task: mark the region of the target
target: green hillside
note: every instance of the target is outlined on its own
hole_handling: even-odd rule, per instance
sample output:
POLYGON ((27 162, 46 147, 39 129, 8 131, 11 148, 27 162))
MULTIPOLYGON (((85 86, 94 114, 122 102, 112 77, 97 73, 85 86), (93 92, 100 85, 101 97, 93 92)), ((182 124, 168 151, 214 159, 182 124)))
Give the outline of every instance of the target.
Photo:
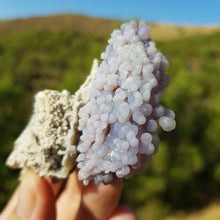
MULTIPOLYGON (((65 30, 78 31, 84 34, 95 33, 100 36, 105 36, 111 33, 113 29, 118 28, 121 22, 117 20, 106 20, 98 18, 81 16, 82 15, 68 14, 62 15, 57 15, 45 17, 36 17, 25 19, 19 19, 4 21, 0 22, 0 35, 6 34, 7 35, 39 30, 48 30, 53 33, 58 31, 65 30)), ((182 37, 192 36, 198 34, 207 34, 215 32, 220 30, 220 27, 217 26, 203 27, 178 26, 165 24, 150 23, 152 28, 152 32, 151 37, 155 40, 165 40, 176 39, 182 37)))
MULTIPOLYGON (((164 92, 162 101, 165 106, 175 110, 176 114, 177 126, 175 131, 166 134, 161 132, 161 143, 159 151, 144 175, 136 176, 127 182, 126 180, 121 202, 128 204, 137 210, 141 219, 163 219, 164 216, 177 210, 188 211, 201 208, 215 201, 219 201, 220 197, 219 185, 220 181, 220 147, 219 143, 220 119, 220 95, 219 91, 220 73, 220 48, 219 44, 220 32, 217 28, 215 31, 198 32, 194 31, 190 36, 182 34, 177 39, 170 39, 161 37, 156 40, 157 48, 166 55, 171 64, 167 72, 171 75, 171 84, 164 92)), ((0 190, 0 208, 2 209, 17 184, 18 172, 11 170, 4 165, 6 159, 13 146, 13 142, 24 128, 32 112, 33 97, 36 92, 43 89, 67 89, 73 93, 85 79, 90 70, 94 58, 99 58, 101 53, 105 48, 111 31, 120 25, 119 21, 105 20, 75 16, 73 21, 69 20, 73 16, 58 16, 60 24, 51 22, 52 17, 0 22, 0 154, 0 175, 1 179, 0 190), (66 22, 65 28, 60 27, 66 22)), ((154 32, 154 24, 151 31, 154 32)))

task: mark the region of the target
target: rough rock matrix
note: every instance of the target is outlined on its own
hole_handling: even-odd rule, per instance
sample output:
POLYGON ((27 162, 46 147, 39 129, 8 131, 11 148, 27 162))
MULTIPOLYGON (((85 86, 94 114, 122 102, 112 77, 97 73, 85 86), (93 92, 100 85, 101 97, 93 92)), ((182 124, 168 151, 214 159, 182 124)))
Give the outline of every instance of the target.
POLYGON ((38 172, 40 176, 48 176, 60 179, 65 179, 76 164, 76 160, 77 152, 76 147, 79 137, 79 133, 77 129, 78 121, 78 109, 88 101, 92 83, 90 82, 94 80, 94 74, 98 65, 98 61, 94 59, 94 61, 91 73, 85 82, 76 93, 75 95, 71 95, 67 90, 60 92, 52 90, 45 90, 37 93, 35 97, 35 101, 33 114, 29 123, 25 129, 15 142, 13 151, 7 159, 6 164, 14 168, 23 168, 23 171, 30 168, 38 172))
POLYGON ((103 182, 106 184, 114 181, 115 178, 130 178, 134 172, 140 173, 144 171, 145 165, 152 160, 152 155, 156 153, 159 143, 159 138, 157 132, 158 124, 167 132, 175 128, 175 115, 173 111, 164 107, 160 103, 163 89, 168 86, 170 77, 164 73, 169 64, 165 56, 156 49, 155 44, 149 37, 151 29, 141 20, 138 28, 134 21, 122 25, 120 30, 114 30, 112 34, 105 52, 100 55, 103 60, 97 69, 92 88, 89 102, 79 110, 79 129, 82 133, 77 149, 80 153, 77 159, 77 166, 79 170, 78 178, 88 184, 89 180, 94 179, 95 183, 103 182))

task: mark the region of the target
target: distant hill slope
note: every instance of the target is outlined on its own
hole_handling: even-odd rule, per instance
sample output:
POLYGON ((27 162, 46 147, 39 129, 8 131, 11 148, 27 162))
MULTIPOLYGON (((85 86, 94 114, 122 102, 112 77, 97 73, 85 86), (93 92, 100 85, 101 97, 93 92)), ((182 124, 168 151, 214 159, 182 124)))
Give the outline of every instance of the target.
MULTIPOLYGON (((90 34, 91 33, 95 33, 98 35, 107 35, 111 33, 113 29, 118 28, 122 21, 116 20, 104 19, 71 14, 65 14, 63 15, 56 15, 44 17, 37 17, 24 19, 20 19, 5 21, 0 21, 0 35, 5 34, 13 34, 19 32, 24 32, 32 30, 44 29, 52 31, 58 31, 66 29, 77 31, 90 34)), ((181 37, 185 37, 194 35, 199 34, 205 34, 214 32, 220 30, 220 27, 200 27, 178 26, 161 24, 157 24, 151 23, 152 31, 152 35, 151 35, 154 40, 158 40, 175 39, 181 37)))
POLYGON ((88 33, 88 34, 93 32, 98 35, 106 35, 106 33, 109 33, 114 29, 120 25, 120 21, 115 20, 111 20, 81 16, 82 15, 65 14, 63 15, 56 15, 45 17, 36 17, 24 19, 19 19, 4 21, 0 22, 0 34, 6 34, 20 32, 24 32, 32 30, 39 30, 45 29, 50 31, 54 31, 54 32, 63 30, 78 31, 83 33, 88 33))

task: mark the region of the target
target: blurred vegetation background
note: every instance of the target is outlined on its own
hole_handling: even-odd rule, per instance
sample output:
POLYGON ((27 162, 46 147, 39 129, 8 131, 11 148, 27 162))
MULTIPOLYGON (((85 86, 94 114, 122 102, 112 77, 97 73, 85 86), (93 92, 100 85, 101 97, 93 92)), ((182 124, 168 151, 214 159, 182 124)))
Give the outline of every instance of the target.
MULTIPOLYGON (((168 133, 160 132, 161 142, 159 152, 155 155, 152 163, 148 166, 145 175, 137 175, 130 180, 124 182, 124 190, 122 195, 121 202, 129 205, 136 210, 140 219, 162 219, 177 212, 183 214, 209 206, 213 204, 220 204, 220 146, 219 142, 220 132, 220 94, 219 90, 220 76, 220 28, 204 28, 180 27, 152 24, 152 38, 156 43, 157 48, 168 58, 170 65, 167 73, 171 75, 171 84, 164 92, 162 100, 163 104, 175 111, 177 124, 175 131, 168 133)), ((30 118, 35 93, 40 90, 47 89, 54 89, 59 90, 66 89, 74 93, 83 82, 89 72, 94 58, 99 58, 101 53, 105 50, 109 36, 113 29, 118 28, 122 22, 114 20, 105 20, 72 15, 62 15, 21 20, 5 21, 0 22, 0 167, 0 209, 2 209, 18 183, 19 172, 5 167, 5 161, 13 146, 14 141, 24 128, 30 118)))

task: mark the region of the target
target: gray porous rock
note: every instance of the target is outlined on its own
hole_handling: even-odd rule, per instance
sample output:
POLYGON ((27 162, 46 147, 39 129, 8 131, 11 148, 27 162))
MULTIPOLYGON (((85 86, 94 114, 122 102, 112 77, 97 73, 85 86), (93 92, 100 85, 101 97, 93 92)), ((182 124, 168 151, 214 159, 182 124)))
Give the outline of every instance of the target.
POLYGON ((167 131, 173 130, 176 125, 174 112, 160 104, 163 90, 168 86, 170 78, 165 72, 169 65, 165 56, 155 48, 155 44, 150 38, 151 27, 141 20, 138 27, 135 20, 121 25, 121 29, 112 31, 111 37, 108 41, 109 44, 101 55, 102 62, 98 65, 98 60, 94 61, 92 70, 86 81, 74 95, 70 95, 68 91, 60 92, 47 90, 37 93, 33 115, 27 127, 15 142, 14 149, 7 161, 7 165, 17 168, 32 168, 42 176, 49 176, 61 179, 66 178, 76 165, 79 170, 78 177, 86 186, 91 179, 97 184, 101 182, 105 184, 113 183, 119 178, 130 178, 135 173, 143 173, 146 165, 151 162, 153 155, 157 152, 160 141, 158 135, 158 126, 167 131))
POLYGON ((49 176, 58 179, 65 179, 76 164, 77 151, 76 147, 79 137, 79 133, 77 129, 78 121, 78 109, 85 104, 89 99, 91 87, 91 83, 94 79, 94 74, 98 65, 98 61, 94 59, 94 61, 91 73, 85 82, 76 93, 75 95, 71 95, 67 90, 60 92, 52 90, 47 90, 41 91, 36 94, 33 114, 28 125, 27 126, 15 142, 13 151, 9 156, 6 162, 7 165, 16 168, 23 168, 24 171, 30 168, 38 172, 40 176, 49 176))

